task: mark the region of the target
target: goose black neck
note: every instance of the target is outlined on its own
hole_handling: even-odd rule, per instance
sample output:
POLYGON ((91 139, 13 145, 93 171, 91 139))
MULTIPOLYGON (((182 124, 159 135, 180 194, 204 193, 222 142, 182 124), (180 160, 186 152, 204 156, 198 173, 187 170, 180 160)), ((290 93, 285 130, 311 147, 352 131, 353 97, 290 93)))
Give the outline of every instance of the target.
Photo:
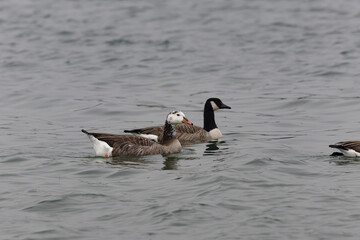
POLYGON ((209 132, 210 131, 216 128, 217 128, 217 126, 215 122, 214 111, 212 106, 211 105, 210 101, 207 101, 204 107, 204 129, 209 132))
POLYGON ((176 132, 176 126, 172 124, 171 124, 166 121, 164 126, 163 139, 162 141, 163 143, 167 141, 175 138, 176 132))

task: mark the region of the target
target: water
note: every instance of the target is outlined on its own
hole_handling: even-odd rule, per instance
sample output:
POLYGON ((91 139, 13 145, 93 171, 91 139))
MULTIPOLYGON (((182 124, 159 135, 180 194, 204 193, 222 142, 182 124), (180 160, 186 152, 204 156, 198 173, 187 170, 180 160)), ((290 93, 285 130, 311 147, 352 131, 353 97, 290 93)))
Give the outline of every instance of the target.
POLYGON ((174 1, 129 1, 14 0, 0 2, 0 110, 0 145, 0 179, 1 239, 273 239, 359 239, 360 164, 357 160, 329 156, 332 152, 328 145, 341 140, 359 139, 359 124, 360 100, 358 92, 360 55, 360 4, 356 1, 313 0, 303 1, 234 1, 174 1), (110 163, 95 157, 89 141, 79 129, 116 133, 126 129, 162 124, 168 112, 175 109, 183 110, 192 122, 202 126, 202 106, 208 97, 219 97, 233 109, 216 111, 217 124, 225 136, 217 142, 185 146, 181 153, 167 156, 156 155, 137 158, 119 158, 110 163))

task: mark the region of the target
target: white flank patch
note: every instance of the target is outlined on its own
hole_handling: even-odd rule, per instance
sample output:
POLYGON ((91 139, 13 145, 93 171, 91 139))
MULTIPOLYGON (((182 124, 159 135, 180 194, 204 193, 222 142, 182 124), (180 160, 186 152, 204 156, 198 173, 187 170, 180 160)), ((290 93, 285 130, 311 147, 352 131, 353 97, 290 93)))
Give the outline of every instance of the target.
POLYGON ((215 102, 212 101, 210 102, 212 107, 214 111, 219 109, 219 108, 215 102))
POLYGON ((213 129, 209 132, 209 133, 212 139, 217 139, 222 137, 222 135, 221 131, 217 128, 213 129))
POLYGON ((341 149, 338 149, 345 155, 343 156, 350 157, 360 157, 360 153, 355 151, 352 149, 345 150, 341 149))
POLYGON ((94 151, 95 149, 96 156, 106 157, 110 157, 112 156, 112 152, 113 148, 109 146, 106 142, 98 140, 98 139, 91 135, 88 135, 90 140, 93 145, 94 151))
POLYGON ((153 141, 158 142, 158 137, 157 135, 149 134, 133 134, 144 138, 145 138, 149 139, 153 141))

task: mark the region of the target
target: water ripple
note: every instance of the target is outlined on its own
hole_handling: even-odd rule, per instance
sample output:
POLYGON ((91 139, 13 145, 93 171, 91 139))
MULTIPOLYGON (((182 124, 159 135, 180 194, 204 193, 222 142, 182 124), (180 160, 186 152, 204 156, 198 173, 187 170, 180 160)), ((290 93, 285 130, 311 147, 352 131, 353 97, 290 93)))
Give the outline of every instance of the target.
POLYGON ((1 133, 1 209, 6 220, 2 222, 2 238, 7 239, 169 239, 289 239, 358 239, 357 215, 353 212, 359 197, 359 161, 342 157, 332 157, 328 145, 342 140, 359 138, 359 96, 357 87, 359 72, 359 18, 360 6, 355 0, 346 2, 318 0, 310 1, 186 1, 113 1, 43 1, 26 0, 22 1, 0 1, 1 49, 0 127, 1 133), (211 97, 220 97, 232 110, 222 109, 215 112, 216 123, 224 135, 220 141, 183 146, 182 152, 176 154, 147 156, 139 158, 124 157, 104 159, 96 157, 87 137, 80 132, 81 128, 121 133, 125 129, 162 124, 167 113, 174 109, 181 109, 198 125, 202 125, 204 102, 211 97))

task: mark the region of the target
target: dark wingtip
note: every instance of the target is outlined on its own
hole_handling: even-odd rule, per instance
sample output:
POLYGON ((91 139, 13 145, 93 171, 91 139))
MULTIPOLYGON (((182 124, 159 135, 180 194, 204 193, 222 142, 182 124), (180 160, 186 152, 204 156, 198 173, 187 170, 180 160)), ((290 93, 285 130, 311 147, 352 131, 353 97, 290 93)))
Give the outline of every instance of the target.
POLYGON ((334 148, 339 149, 348 150, 348 148, 342 145, 337 144, 333 144, 328 146, 331 148, 334 148))
POLYGON ((88 135, 89 135, 89 132, 85 131, 87 130, 81 129, 82 132, 88 135))
POLYGON ((124 133, 139 133, 140 131, 140 129, 134 129, 130 130, 124 130, 124 133))

